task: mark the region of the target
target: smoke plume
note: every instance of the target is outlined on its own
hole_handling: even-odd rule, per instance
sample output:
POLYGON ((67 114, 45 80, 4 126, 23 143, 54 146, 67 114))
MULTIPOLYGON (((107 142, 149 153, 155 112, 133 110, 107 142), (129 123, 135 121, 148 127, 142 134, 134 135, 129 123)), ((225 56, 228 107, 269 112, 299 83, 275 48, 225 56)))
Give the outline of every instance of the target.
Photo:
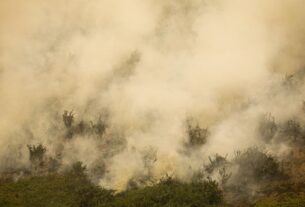
POLYGON ((125 189, 133 179, 139 182, 147 177, 158 180, 167 173, 187 182, 208 160, 208 156, 217 153, 232 155, 234 151, 252 146, 261 146, 277 154, 284 153, 289 146, 275 141, 267 143, 259 137, 259 122, 269 112, 278 124, 293 118, 304 121, 302 106, 304 86, 305 26, 304 2, 300 0, 250 0, 144 0, 77 0, 73 1, 61 0, 44 1, 40 0, 1 0, 0 5, 0 145, 0 170, 4 171, 11 168, 26 168, 30 166, 27 145, 45 145, 49 157, 60 157, 62 170, 78 160, 85 164, 92 179, 105 187, 120 190, 125 189), (86 126, 99 130, 97 123, 106 123, 102 137, 92 136, 87 133, 76 133, 70 140, 66 127, 62 121, 64 110, 73 111, 73 124, 82 123, 86 126), (188 124, 193 127, 197 126, 208 131, 205 143, 195 148, 188 142, 188 124))

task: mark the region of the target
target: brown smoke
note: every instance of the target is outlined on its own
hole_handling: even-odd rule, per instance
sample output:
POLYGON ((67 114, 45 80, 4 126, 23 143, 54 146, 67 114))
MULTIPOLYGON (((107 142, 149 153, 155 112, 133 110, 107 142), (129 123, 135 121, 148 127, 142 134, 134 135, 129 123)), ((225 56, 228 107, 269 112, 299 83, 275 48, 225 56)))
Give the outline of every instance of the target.
MULTIPOLYGON (((62 135, 51 132, 57 122, 53 119, 67 109, 76 111, 76 119, 90 119, 105 111, 109 114, 110 134, 120 134, 126 141, 126 147, 107 161, 107 174, 99 178, 101 184, 109 188, 124 189, 130 179, 145 172, 145 164, 142 158, 143 152, 150 148, 155 149, 157 158, 150 171, 153 177, 159 178, 166 173, 170 173, 181 179, 188 180, 194 171, 200 168, 208 155, 216 153, 230 154, 238 149, 261 144, 257 136, 256 125, 262 114, 269 112, 282 121, 292 116, 298 116, 300 109, 299 105, 290 103, 301 103, 304 97, 302 93, 292 93, 280 89, 284 76, 299 72, 304 66, 304 49, 305 25, 304 2, 300 0, 254 0, 250 1, 238 0, 164 0, 126 0, 122 1, 86 0, 67 1, 57 0, 48 1, 36 0, 0 0, 0 106, 1 110, 0 123, 0 169, 14 166, 23 167, 29 165, 26 145, 41 143, 47 147, 50 156, 63 144, 63 163, 67 165, 79 160, 91 168, 104 156, 104 147, 96 139, 79 136, 70 141, 62 142, 62 135), (207 144, 189 156, 182 153, 183 143, 186 139, 185 122, 191 116, 200 126, 209 128, 210 132, 207 144)), ((298 87, 299 92, 305 87, 300 83, 298 87)))

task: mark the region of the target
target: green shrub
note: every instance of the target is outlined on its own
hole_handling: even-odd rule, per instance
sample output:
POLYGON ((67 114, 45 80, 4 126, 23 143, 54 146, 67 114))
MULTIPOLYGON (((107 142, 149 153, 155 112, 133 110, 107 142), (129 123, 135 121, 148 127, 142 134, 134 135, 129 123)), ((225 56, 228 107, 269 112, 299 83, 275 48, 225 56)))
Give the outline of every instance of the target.
POLYGON ((221 205, 223 201, 222 193, 216 182, 212 181, 199 182, 195 183, 182 183, 176 180, 169 178, 163 180, 158 184, 140 189, 129 190, 115 195, 113 191, 103 189, 91 183, 86 177, 68 173, 64 175, 51 175, 39 177, 32 177, 14 182, 3 183, 0 187, 0 206, 11 207, 55 207, 124 207, 169 206, 184 207, 188 206, 201 207, 221 205))
POLYGON ((222 204, 223 200, 222 192, 218 187, 217 183, 213 181, 208 181, 192 183, 182 183, 176 180, 170 179, 172 178, 168 178, 155 185, 150 186, 140 189, 128 191, 121 193, 116 196, 115 200, 111 206, 114 207, 140 207, 153 206, 157 207, 166 206, 175 206, 180 207, 185 206, 204 207, 209 206, 218 205, 222 204))
POLYGON ((84 177, 73 176, 69 175, 47 175, 49 176, 35 177, 20 180, 17 182, 11 182, 0 185, 0 206, 9 207, 47 207, 78 207, 85 204, 89 207, 96 206, 101 203, 110 201, 112 198, 112 192, 100 188, 92 184, 89 180, 84 177))

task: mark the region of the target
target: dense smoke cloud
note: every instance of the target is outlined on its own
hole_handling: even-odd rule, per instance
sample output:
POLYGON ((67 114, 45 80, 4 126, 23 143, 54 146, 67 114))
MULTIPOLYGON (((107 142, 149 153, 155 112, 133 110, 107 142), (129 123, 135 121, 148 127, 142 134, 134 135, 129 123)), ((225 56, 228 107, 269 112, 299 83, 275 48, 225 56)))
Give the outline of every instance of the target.
MULTIPOLYGON (((42 144, 47 147, 50 157, 61 153, 63 166, 67 166, 76 161, 81 161, 86 164, 92 175, 103 186, 116 189, 124 189, 132 178, 148 175, 157 179, 167 173, 188 181, 193 173, 200 168, 210 155, 215 153, 230 154, 236 150, 263 143, 258 137, 257 125, 264 114, 271 113, 279 121, 299 116, 304 97, 302 79, 295 79, 294 88, 282 86, 285 78, 302 70, 304 66, 304 42, 305 25, 304 2, 300 0, 245 1, 241 0, 161 0, 118 0, 110 1, 98 0, 54 1, 30 0, 26 1, 12 0, 0 0, 0 109, 0 169, 29 166, 27 144, 42 144), (100 115, 109 123, 103 140, 85 135, 79 135, 70 140, 64 139, 64 134, 57 132, 64 128, 61 116, 64 110, 74 110, 76 120, 97 120, 100 115), (206 144, 187 153, 184 144, 187 140, 186 123, 188 119, 210 131, 206 144), (106 166, 106 171, 99 177, 95 166, 101 163, 106 166), (109 142, 119 143, 120 147, 107 148, 109 142)), ((288 146, 269 143, 267 148, 281 154, 288 146)))

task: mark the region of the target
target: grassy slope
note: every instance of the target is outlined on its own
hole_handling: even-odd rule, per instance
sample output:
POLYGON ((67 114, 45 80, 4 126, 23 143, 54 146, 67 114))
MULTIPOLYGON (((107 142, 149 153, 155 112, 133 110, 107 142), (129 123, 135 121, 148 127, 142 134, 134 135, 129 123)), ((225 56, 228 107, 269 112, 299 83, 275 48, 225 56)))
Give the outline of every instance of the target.
POLYGON ((115 195, 110 191, 104 190, 92 184, 82 175, 48 175, 50 176, 36 177, 21 180, 17 182, 8 182, 0 184, 0 206, 9 207, 43 207, 105 207, 142 207, 150 206, 179 207, 196 206, 200 207, 215 206, 220 206, 222 202, 222 194, 216 183, 212 182, 185 184, 172 180, 168 180, 154 186, 131 190, 115 195))
MULTIPOLYGON (((222 194, 215 183, 211 182, 202 183, 184 184, 172 180, 160 183, 154 186, 147 187, 140 189, 129 190, 119 194, 114 195, 113 192, 102 189, 92 184, 82 175, 48 175, 50 176, 34 177, 20 180, 17 182, 4 182, 0 183, 0 206, 7 207, 90 207, 131 207, 152 206, 156 207, 160 206, 169 207, 186 207, 225 206, 222 203, 222 194)), ((305 194, 297 193, 282 193, 261 199, 256 203, 255 207, 301 207, 305 206, 305 194)))
POLYGON ((85 177, 81 176, 69 176, 49 175, 51 176, 34 177, 14 182, 2 183, 0 186, 0 206, 8 207, 13 206, 28 207, 26 206, 37 207, 43 206, 46 207, 69 207, 80 206, 81 204, 86 202, 91 206, 90 202, 94 203, 96 198, 103 199, 105 196, 106 200, 111 198, 110 192, 105 191, 97 187, 92 185, 85 177))
POLYGON ((272 196, 259 200, 255 206, 256 207, 305 207, 305 194, 280 194, 276 196, 272 196))
MULTIPOLYGON (((154 207, 190 207, 225 206, 222 202, 222 193, 215 182, 193 183, 187 184, 178 182, 170 179, 165 180, 158 184, 140 189, 129 190, 118 194, 114 194, 110 191, 102 189, 92 184, 86 177, 83 172, 84 170, 81 165, 76 165, 71 172, 60 175, 56 174, 44 176, 24 178, 16 182, 8 181, 0 181, 0 207, 143 207, 151 206, 154 207)), ((261 187, 266 190, 262 194, 269 195, 259 199, 254 206, 257 207, 305 207, 305 193, 300 193, 305 191, 305 184, 301 178, 294 176, 294 180, 284 180, 278 181, 273 184, 269 183, 261 187)), ((298 159, 295 157, 291 158, 297 165, 289 165, 293 172, 298 172, 302 175, 305 153, 300 155, 298 159)), ((232 206, 238 206, 235 202, 232 206)), ((239 205, 244 207, 246 205, 239 205)))

